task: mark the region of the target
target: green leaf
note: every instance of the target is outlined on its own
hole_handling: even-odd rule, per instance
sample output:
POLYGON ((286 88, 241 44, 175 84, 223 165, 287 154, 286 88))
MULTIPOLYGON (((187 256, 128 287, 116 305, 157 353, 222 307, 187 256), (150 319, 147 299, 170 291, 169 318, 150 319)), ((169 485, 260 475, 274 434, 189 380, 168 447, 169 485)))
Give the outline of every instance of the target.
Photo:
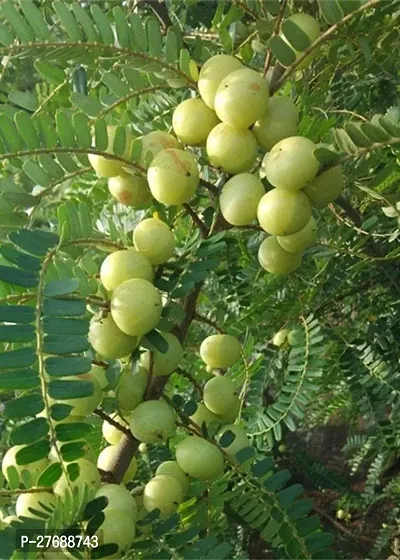
POLYGON ((36 418, 19 426, 18 426, 11 431, 10 438, 13 445, 23 445, 31 443, 46 437, 49 431, 49 427, 46 418, 36 418))
POLYGON ((45 148, 51 148, 56 146, 58 141, 53 121, 47 113, 41 112, 38 116, 38 120, 40 131, 43 141, 45 148))
POLYGON ((0 114, 0 132, 1 136, 5 142, 8 147, 8 151, 11 153, 17 152, 21 150, 23 146, 23 142, 13 122, 9 117, 4 114, 0 114))
POLYGON ((325 20, 328 24, 334 24, 343 19, 344 14, 340 5, 337 0, 328 0, 330 1, 322 0, 317 0, 322 15, 325 20))
POLYGON ((14 36, 4 25, 0 24, 0 44, 1 44, 6 47, 11 45, 14 41, 14 36))
POLYGON ((152 351, 156 350, 163 354, 165 354, 168 350, 169 345, 165 338, 157 331, 153 329, 153 330, 149 332, 142 338, 141 343, 142 346, 152 351))
POLYGON ((311 44, 310 38, 300 27, 290 20, 286 20, 282 25, 282 29, 285 37, 293 48, 298 51, 303 51, 308 48, 311 44))
POLYGON ((58 236, 53 233, 41 230, 28 230, 22 229, 16 232, 13 232, 9 235, 9 239, 16 245, 27 252, 37 256, 45 256, 49 249, 57 244, 59 240, 58 236))
POLYGON ((235 433, 229 430, 226 430, 221 437, 218 442, 220 446, 224 448, 229 447, 235 440, 236 438, 235 433))
POLYGON ((115 155, 122 156, 125 150, 126 142, 126 134, 125 127, 119 126, 116 127, 112 150, 115 155))
POLYGON ((145 31, 143 27, 141 19, 139 15, 135 13, 129 13, 129 19, 132 29, 136 48, 140 51, 145 51, 147 48, 147 40, 145 31))
POLYGON ((105 151, 108 146, 108 138, 107 127, 104 119, 98 119, 95 123, 95 146, 97 150, 101 150, 105 151))
POLYGON ((367 147, 371 146, 372 142, 365 134, 361 129, 360 123, 347 123, 344 128, 354 144, 359 147, 367 147))
POLYGON ((282 65, 287 66, 291 65, 296 59, 296 54, 292 48, 279 36, 272 36, 269 42, 269 46, 273 54, 276 58, 282 65))
POLYGON ((34 92, 22 91, 14 91, 10 93, 8 98, 10 103, 12 103, 23 109, 33 112, 38 108, 38 103, 36 95, 34 92))
POLYGON ((345 14, 351 13, 353 11, 357 10, 361 5, 361 0, 338 0, 340 6, 345 14))
POLYGON ((15 456, 18 465, 27 465, 34 462, 38 461, 47 457, 50 451, 50 445, 49 441, 45 440, 41 440, 36 442, 31 445, 28 445, 18 451, 15 456))
POLYGON ((36 336, 34 326, 32 325, 6 325, 4 326, 0 326, 0 341, 5 342, 30 342, 35 339, 36 336))
POLYGON ((110 24, 105 13, 101 9, 97 4, 93 4, 90 9, 93 19, 100 33, 101 39, 104 44, 114 45, 114 34, 110 24))
POLYGON ((20 323, 30 323, 34 322, 35 318, 35 311, 33 307, 26 306, 22 305, 0 305, 0 322, 20 323))
POLYGON ((88 117, 82 112, 79 112, 74 114, 72 118, 73 124, 74 129, 76 134, 78 144, 80 148, 89 148, 92 143, 92 139, 90 130, 88 117))
POLYGON ((28 271, 11 267, 0 265, 0 279, 10 284, 30 288, 35 287, 38 283, 39 279, 37 273, 32 271, 28 271))
POLYGON ((44 317, 42 323, 44 332, 50 334, 67 334, 84 335, 88 333, 89 329, 89 319, 70 319, 64 318, 44 317))
POLYGON ((283 487, 290 478, 291 477, 290 472, 286 469, 279 471, 274 474, 264 482, 264 486, 267 490, 272 491, 276 491, 283 487))
POLYGON ((128 85, 120 79, 117 75, 112 72, 105 72, 102 76, 102 80, 112 92, 113 92, 119 97, 123 97, 130 93, 130 89, 128 85))
POLYGON ((73 14, 62 0, 55 0, 53 3, 53 7, 55 11, 59 18, 61 24, 64 29, 69 37, 73 42, 79 42, 83 40, 83 35, 81 30, 77 23, 73 14))
POLYGON ((51 463, 41 474, 36 484, 40 487, 50 487, 57 482, 63 473, 61 464, 58 462, 54 463, 51 463))
POLYGON ((347 153, 353 154, 357 153, 357 149, 353 142, 349 136, 344 129, 334 129, 334 137, 339 149, 347 153))
POLYGON ((49 29, 40 10, 36 6, 32 0, 19 0, 19 4, 21 9, 24 14, 26 19, 33 30, 35 34, 36 38, 43 40, 48 40, 50 37, 49 29))
POLYGON ((46 79, 51 83, 57 86, 63 83, 66 79, 66 75, 64 70, 60 67, 56 65, 45 60, 38 59, 34 63, 36 70, 46 79))
POLYGON ((73 92, 70 96, 70 100, 72 104, 79 108, 85 114, 89 117, 97 117, 100 113, 102 109, 102 106, 97 99, 92 96, 88 96, 82 93, 78 92, 73 92))
POLYGON ((326 148, 324 147, 319 147, 321 148, 316 148, 313 152, 313 156, 322 164, 329 164, 334 163, 340 159, 340 153, 334 151, 326 148))
POLYGON ((56 377, 61 377, 70 375, 74 375, 86 373, 90 371, 92 366, 91 360, 89 358, 78 356, 73 356, 69 357, 48 357, 45 362, 46 372, 49 376, 56 377))
POLYGON ((395 123, 391 118, 385 116, 381 116, 380 118, 379 116, 379 123, 382 128, 391 136, 400 138, 400 125, 395 123))
POLYGON ((98 36, 97 32, 89 15, 85 9, 77 2, 74 2, 71 6, 73 12, 77 21, 81 26, 83 30, 86 35, 87 40, 90 42, 98 42, 98 36))
POLYGON ((41 261, 35 257, 29 255, 16 250, 11 247, 5 246, 0 246, 0 253, 5 259, 21 268, 23 268, 32 271, 39 272, 41 268, 41 261))
POLYGON ((148 18, 146 27, 148 42, 148 48, 150 56, 161 57, 163 44, 162 43, 162 38, 159 24, 154 18, 148 18))
POLYGON ((389 135, 379 126, 369 123, 362 123, 360 126, 362 132, 374 142, 383 142, 389 138, 389 135))
POLYGON ((30 160, 23 163, 23 170, 28 177, 36 184, 44 187, 48 186, 51 181, 48 175, 45 170, 32 160, 30 160))
POLYGON ((127 22, 126 12, 119 6, 113 7, 113 14, 116 30, 119 45, 122 47, 127 48, 131 45, 131 32, 127 22))
POLYGON ((44 340, 43 350, 45 353, 56 354, 63 354, 80 353, 85 351, 89 349, 89 344, 86 337, 75 335, 45 335, 44 340))
POLYGON ((63 460, 68 462, 75 461, 80 458, 85 456, 86 450, 86 441, 74 441, 61 445, 60 449, 63 460))
POLYGON ((84 315, 86 311, 86 303, 84 300, 76 299, 49 299, 44 300, 43 312, 46 315, 62 317, 71 317, 84 315))
POLYGON ((59 110, 56 114, 56 124, 57 132, 59 136, 62 147, 71 147, 75 145, 76 141, 73 127, 72 126, 70 113, 65 110, 59 110))
POLYGON ((65 400, 88 397, 94 395, 94 386, 91 381, 81 380, 56 380, 50 382, 48 385, 48 390, 49 396, 57 400, 65 400))
POLYGON ((76 291, 79 287, 79 281, 75 278, 57 280, 46 283, 42 294, 46 297, 53 297, 70 294, 76 291))
POLYGON ((36 361, 36 354, 34 349, 30 347, 27 347, 16 350, 0 353, 0 370, 7 369, 26 367, 33 365, 36 361))
POLYGON ((35 38, 31 28, 29 26, 26 21, 14 6, 12 2, 6 1, 1 3, 1 12, 4 18, 9 22, 13 29, 16 35, 21 41, 23 43, 28 43, 35 40, 35 38))
MULTIPOLYGON (((40 380, 38 374, 38 372, 32 369, 13 369, 12 371, 4 372, 0 372, 0 389, 5 390, 24 390, 37 388, 40 384, 40 380)), ((12 367, 18 367, 17 365, 12 367)))
MULTIPOLYGON (((92 428, 89 424, 81 422, 72 422, 70 423, 62 424, 58 424, 55 429, 57 439, 62 442, 67 442, 75 440, 84 439, 92 432, 92 428)), ((81 383, 79 382, 70 382, 73 383, 81 383)))
POLYGON ((178 60, 179 56, 179 47, 178 38, 176 32, 170 27, 167 32, 165 48, 165 54, 167 62, 174 63, 178 60))
POLYGON ((22 418, 28 416, 34 416, 42 411, 44 407, 44 405, 41 394, 30 394, 28 395, 9 400, 4 405, 4 409, 3 413, 5 417, 12 418, 22 418))
POLYGON ((30 116, 24 111, 20 111, 15 114, 14 119, 17 129, 19 133, 22 137, 28 149, 35 149, 40 146, 40 142, 38 133, 30 116))

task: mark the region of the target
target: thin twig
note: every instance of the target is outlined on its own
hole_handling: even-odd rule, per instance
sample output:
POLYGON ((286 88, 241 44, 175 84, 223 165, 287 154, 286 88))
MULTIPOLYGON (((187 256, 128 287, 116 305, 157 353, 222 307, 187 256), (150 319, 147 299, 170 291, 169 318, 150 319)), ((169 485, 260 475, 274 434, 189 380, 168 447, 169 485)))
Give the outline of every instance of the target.
POLYGON ((94 411, 94 415, 95 414, 107 422, 126 435, 130 435, 131 434, 130 430, 115 420, 110 416, 100 409, 96 408, 94 411))
POLYGON ((193 385, 199 393, 201 395, 203 394, 203 390, 201 386, 195 378, 188 372, 180 368, 177 368, 176 371, 177 374, 189 380, 193 385))
POLYGON ((340 531, 345 534, 351 537, 365 542, 370 544, 375 542, 375 540, 365 536, 352 533, 351 531, 345 528, 342 524, 337 521, 330 515, 314 503, 313 507, 315 511, 326 519, 335 527, 340 531))
POLYGON ((212 194, 217 195, 219 194, 219 191, 217 187, 208 181, 202 178, 201 178, 199 182, 199 183, 211 192, 212 194))
POLYGON ((224 334, 225 332, 222 328, 218 326, 219 325, 212 320, 196 312, 194 316, 194 320, 207 324, 212 327, 216 330, 221 334, 224 334))
MULTIPOLYGON (((281 5, 278 13, 276 17, 272 36, 277 36, 280 32, 281 24, 287 4, 287 0, 281 0, 281 5)), ((272 59, 272 51, 270 47, 268 47, 264 66, 263 75, 265 77, 270 67, 272 59)))
POLYGON ((53 489, 50 487, 35 487, 33 488, 27 489, 5 490, 1 490, 0 493, 0 497, 5 497, 17 495, 22 494, 45 492, 53 493, 53 489))
POLYGON ((186 211, 188 215, 190 215, 193 221, 199 228, 201 236, 205 238, 208 234, 208 229, 207 227, 197 214, 191 207, 188 203, 184 203, 182 206, 186 211))

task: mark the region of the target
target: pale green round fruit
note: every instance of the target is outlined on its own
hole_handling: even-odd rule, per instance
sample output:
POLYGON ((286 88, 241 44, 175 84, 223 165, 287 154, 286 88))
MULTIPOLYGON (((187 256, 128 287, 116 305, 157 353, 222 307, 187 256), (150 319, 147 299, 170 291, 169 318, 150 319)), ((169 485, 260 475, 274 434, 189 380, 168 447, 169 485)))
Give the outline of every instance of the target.
POLYGON ((249 68, 243 68, 234 71, 221 81, 215 96, 214 102, 216 114, 221 121, 233 127, 242 129, 246 129, 262 117, 267 107, 269 96, 269 90, 267 82, 260 73, 249 68))
MULTIPOLYGON (((99 455, 97 461, 97 467, 104 471, 109 471, 115 463, 115 459, 119 452, 118 446, 114 445, 109 445, 102 450, 99 455)), ((137 470, 137 459, 133 456, 127 469, 121 481, 124 483, 130 482, 136 474, 137 470)))
POLYGON ((284 139, 274 145, 270 152, 266 154, 262 163, 262 168, 269 183, 275 187, 284 190, 295 191, 304 187, 308 182, 313 180, 317 173, 319 166, 317 159, 313 156, 313 152, 316 147, 314 143, 307 138, 298 136, 294 136, 284 139))
POLYGON ((219 421, 224 424, 229 423, 234 423, 239 413, 241 402, 238 396, 235 396, 235 398, 228 412, 227 413, 218 415, 219 421))
POLYGON ((140 367, 137 372, 132 372, 129 367, 121 374, 116 392, 116 397, 119 409, 127 412, 131 411, 139 405, 142 401, 146 390, 148 377, 147 372, 144 368, 140 367))
POLYGON ((147 453, 147 444, 143 443, 140 443, 138 447, 139 452, 145 454, 143 453, 147 453))
POLYGON ((67 465, 72 469, 72 465, 80 467, 78 477, 73 480, 63 474, 53 487, 55 494, 61 496, 72 489, 77 488, 81 488, 84 484, 92 488, 97 489, 101 484, 100 475, 98 469, 95 465, 86 459, 81 458, 67 465))
POLYGON ((178 140, 170 134, 164 131, 153 131, 141 137, 142 147, 141 155, 138 163, 143 167, 147 169, 157 154, 164 150, 172 148, 177 149, 179 148, 178 140))
POLYGON ((180 505, 183 499, 183 490, 179 481, 174 477, 162 474, 154 477, 145 486, 143 494, 143 504, 148 513, 159 508, 161 517, 166 517, 172 515, 180 505))
POLYGON ((98 489, 94 498, 105 497, 108 499, 107 509, 114 509, 122 512, 130 516, 135 522, 137 517, 137 505, 134 498, 124 485, 120 484, 105 484, 98 489))
MULTIPOLYGON (((298 13, 291 16, 286 20, 292 22, 296 24, 309 38, 311 44, 319 37, 320 33, 320 28, 318 22, 311 16, 307 14, 303 13, 298 13)), ((312 60, 317 54, 316 48, 312 53, 305 58, 297 67, 297 70, 302 70, 308 67, 312 60)), ((281 37, 286 43, 290 45, 290 43, 283 33, 281 33, 281 37)), ((297 59, 302 53, 296 50, 292 47, 296 55, 297 59)))
POLYGON ((307 197, 303 192, 280 189, 272 189, 263 196, 260 201, 258 206, 257 213, 258 220, 263 230, 272 235, 284 236, 291 235, 299 231, 306 226, 311 217, 311 205, 307 197))
POLYGON ((133 278, 141 278, 152 282, 154 278, 154 274, 152 266, 149 260, 143 255, 133 248, 116 251, 108 255, 101 264, 100 271, 100 279, 105 289, 111 292, 122 283, 133 278))
POLYGON ((309 183, 304 188, 304 192, 310 200, 313 207, 320 209, 326 206, 337 198, 343 190, 344 182, 342 167, 338 165, 318 175, 309 183))
POLYGON ((66 404, 72 406, 72 410, 70 412, 72 416, 85 416, 92 413, 102 401, 103 396, 103 392, 97 380, 89 374, 82 374, 78 376, 70 376, 63 378, 58 378, 62 381, 75 382, 91 382, 93 385, 93 393, 89 396, 70 399, 60 399, 58 400, 48 396, 48 401, 50 405, 59 404, 66 404))
POLYGON ((108 188, 111 195, 121 204, 140 209, 149 205, 152 199, 152 197, 145 178, 135 175, 128 175, 112 177, 108 179, 108 188))
POLYGON ((275 236, 270 236, 263 241, 259 248, 258 254, 258 258, 262 268, 271 273, 278 275, 288 275, 297 269, 301 265, 302 259, 302 253, 289 253, 282 248, 275 236))
POLYGON ((255 137, 251 130, 234 128, 224 123, 221 123, 212 129, 207 139, 206 147, 207 155, 211 163, 217 167, 230 174, 235 174, 249 171, 255 163, 257 156, 257 142, 255 137))
MULTIPOLYGON (((117 445, 120 441, 124 433, 106 420, 104 420, 102 426, 102 434, 104 439, 111 445, 117 445)), ((127 427, 127 425, 123 418, 116 414, 112 415, 112 419, 122 426, 127 427)))
POLYGON ((189 436, 179 443, 176 449, 176 460, 183 471, 197 479, 205 481, 210 480, 214 480, 223 475, 224 465, 224 459, 222 453, 215 445, 200 437, 196 436, 189 436))
POLYGON ((220 443, 220 440, 224 433, 228 431, 234 433, 235 437, 234 441, 228 446, 223 448, 225 452, 229 454, 230 456, 235 457, 238 452, 242 449, 250 446, 250 443, 246 433, 243 428, 237 425, 233 424, 228 424, 221 429, 218 433, 216 437, 217 442, 220 443))
POLYGON ((118 546, 118 552, 110 554, 106 556, 102 556, 102 558, 118 560, 121 558, 121 553, 127 550, 133 543, 136 533, 134 521, 131 516, 126 513, 114 508, 106 508, 103 512, 105 517, 103 522, 95 534, 98 538, 99 545, 114 543, 118 546))
POLYGON ((109 382, 106 375, 107 368, 94 364, 96 365, 93 365, 89 373, 98 382, 102 390, 109 385, 109 382))
POLYGON ((220 417, 212 412, 202 403, 198 403, 198 406, 194 414, 189 418, 196 424, 201 427, 204 422, 206 426, 213 422, 220 423, 220 417))
POLYGON ((266 151, 270 151, 274 145, 285 138, 292 137, 296 135, 299 117, 299 110, 292 100, 287 97, 276 95, 269 99, 266 111, 260 119, 256 121, 252 130, 260 147, 266 151))
POLYGON ((283 345, 286 342, 289 331, 289 329, 281 329, 281 330, 277 332, 274 336, 272 340, 273 345, 279 347, 283 345))
POLYGON ((165 263, 173 256, 175 248, 175 236, 166 223, 156 218, 148 218, 143 220, 135 227, 133 235, 133 240, 136 250, 148 258, 153 265, 157 265, 165 263))
POLYGON ((200 347, 200 357, 206 364, 214 368, 227 368, 233 365, 237 361, 239 360, 241 353, 241 344, 236 338, 231 335, 225 334, 218 334, 209 336, 205 339, 203 341, 200 347))
POLYGON ((153 196, 157 201, 169 206, 179 205, 188 202, 194 194, 199 184, 199 174, 196 160, 193 155, 188 152, 176 149, 169 149, 161 152, 154 158, 148 170, 147 175, 150 190, 153 196))
POLYGON ((192 145, 204 145, 208 135, 212 129, 219 121, 214 111, 207 106, 202 99, 196 98, 190 98, 180 103, 173 112, 172 124, 175 134, 182 143, 192 145))
POLYGON ((220 208, 223 216, 227 222, 235 226, 242 226, 250 224, 256 219, 258 203, 265 193, 264 187, 259 178, 252 174, 248 173, 240 173, 228 180, 223 187, 219 199, 220 208))
POLYGON ((179 483, 182 489, 183 495, 186 495, 190 484, 188 476, 182 469, 176 461, 165 461, 159 465, 156 471, 156 476, 161 475, 166 475, 175 478, 179 483))
POLYGON ((44 508, 47 507, 51 508, 56 506, 56 499, 53 493, 43 491, 41 492, 36 492, 20 494, 17 499, 16 504, 16 513, 18 517, 26 517, 40 519, 44 519, 33 512, 29 511, 29 507, 46 515, 52 515, 44 508))
MULTIPOLYGON (((168 349, 165 353, 161 353, 158 349, 153 351, 153 365, 152 372, 154 376, 159 376, 170 375, 177 368, 183 357, 183 349, 177 337, 170 333, 164 332, 160 334, 168 344, 168 349)), ((140 357, 140 364, 148 371, 150 371, 150 351, 146 350, 140 357)))
MULTIPOLYGON (((94 154, 88 154, 88 158, 91 165, 95 171, 98 177, 112 177, 119 176, 124 174, 124 169, 123 171, 124 164, 118 161, 94 154)), ((109 154, 113 154, 113 144, 117 126, 107 126, 108 141, 108 145, 105 152, 109 154)), ((124 153, 121 157, 125 159, 129 159, 130 151, 130 147, 133 139, 130 133, 126 133, 126 147, 124 153)))
POLYGON ((17 471, 20 481, 22 481, 22 472, 25 470, 29 472, 33 480, 33 483, 37 483, 36 482, 42 472, 45 470, 49 463, 48 459, 44 458, 29 464, 25 465, 21 465, 17 464, 16 456, 17 452, 27 447, 23 445, 17 445, 19 446, 14 446, 7 450, 2 459, 2 472, 7 482, 10 482, 7 471, 8 467, 14 467, 17 471))
POLYGON ((160 443, 167 440, 175 431, 176 425, 175 414, 173 410, 165 401, 159 400, 149 400, 141 403, 133 410, 130 420, 130 428, 134 437, 140 441, 146 443, 160 443))
POLYGON ((107 359, 115 359, 122 358, 128 355, 137 347, 138 341, 137 336, 129 336, 118 328, 111 314, 108 314, 105 318, 93 317, 90 323, 88 339, 91 345, 96 352, 107 359))
POLYGON ((237 395, 237 390, 230 378, 223 376, 218 376, 211 379, 205 384, 203 397, 205 405, 211 412, 218 415, 227 414, 236 401, 237 395))
POLYGON ((232 56, 222 54, 209 58, 201 68, 198 80, 198 88, 201 96, 206 105, 212 109, 214 109, 214 98, 221 81, 232 72, 244 67, 243 66, 240 61, 232 56))
POLYGON ((299 231, 291 235, 277 238, 280 245, 287 251, 293 253, 299 253, 303 251, 307 248, 313 245, 315 241, 317 233, 316 223, 313 217, 311 217, 307 224, 299 231))
POLYGON ((121 284, 114 290, 111 301, 111 314, 118 328, 125 333, 131 336, 142 336, 151 330, 156 327, 161 317, 162 307, 161 297, 157 289, 148 281, 144 279, 135 278, 126 281, 121 284))

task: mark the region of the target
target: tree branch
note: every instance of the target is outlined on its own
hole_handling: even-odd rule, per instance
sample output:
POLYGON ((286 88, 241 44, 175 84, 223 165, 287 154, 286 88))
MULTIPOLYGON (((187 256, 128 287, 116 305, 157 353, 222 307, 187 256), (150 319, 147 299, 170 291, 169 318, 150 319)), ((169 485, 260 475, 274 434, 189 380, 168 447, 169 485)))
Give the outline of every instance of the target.
MULTIPOLYGON (((272 35, 275 36, 279 35, 280 31, 281 24, 284 14, 287 3, 287 0, 281 0, 281 5, 275 21, 273 33, 272 35)), ((270 47, 268 47, 264 65, 263 76, 265 77, 270 67, 272 58, 272 51, 270 47)))
POLYGON ((208 229, 207 227, 197 214, 191 207, 188 203, 181 204, 186 211, 186 213, 191 217, 193 221, 198 227, 200 231, 200 233, 203 238, 207 237, 208 233, 208 229))
POLYGON ((98 408, 94 410, 94 414, 95 414, 107 422, 126 435, 130 435, 130 430, 115 420, 103 411, 98 408))
POLYGON ((176 368, 176 373, 183 377, 187 379, 191 382, 201 396, 203 393, 203 389, 201 386, 193 376, 188 372, 187 372, 180 368, 176 368))
POLYGON ((207 324, 212 327, 216 330, 221 334, 223 334, 226 332, 220 327, 219 327, 217 323, 216 323, 212 320, 196 312, 195 312, 194 316, 194 320, 207 324))

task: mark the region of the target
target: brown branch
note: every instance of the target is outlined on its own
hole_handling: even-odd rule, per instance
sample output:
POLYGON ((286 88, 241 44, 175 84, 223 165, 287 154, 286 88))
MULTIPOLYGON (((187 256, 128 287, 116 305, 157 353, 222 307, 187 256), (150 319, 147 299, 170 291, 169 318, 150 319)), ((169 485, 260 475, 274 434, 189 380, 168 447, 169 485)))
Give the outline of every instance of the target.
POLYGON ((293 74, 304 59, 324 42, 340 28, 351 20, 354 16, 359 14, 377 4, 383 0, 369 0, 356 10, 348 14, 340 21, 334 24, 323 33, 306 49, 302 53, 292 64, 287 67, 285 71, 277 82, 275 87, 271 89, 273 93, 277 91, 289 77, 293 74))
POLYGON ((197 214, 191 207, 188 203, 187 203, 182 204, 182 205, 186 212, 191 217, 193 221, 198 227, 200 231, 200 233, 203 238, 207 237, 208 233, 208 229, 207 227, 197 214))
POLYGON ((99 408, 94 409, 94 414, 95 414, 107 422, 126 435, 130 435, 131 433, 129 429, 118 422, 111 417, 99 408))
POLYGON ((344 527, 341 523, 337 521, 330 515, 314 503, 313 507, 316 512, 323 517, 336 528, 343 533, 347 535, 353 539, 354 538, 365 542, 369 544, 376 542, 374 539, 361 535, 354 534, 349 530, 344 527))
POLYGON ((196 312, 195 312, 194 316, 194 320, 207 324, 212 327, 216 330, 221 334, 223 334, 226 332, 220 327, 219 327, 217 323, 216 323, 212 320, 196 312))
POLYGON ((212 194, 217 195, 219 194, 219 191, 217 187, 208 181, 202 178, 201 177, 199 183, 212 193, 212 194))
MULTIPOLYGON (((281 5, 278 14, 277 14, 272 35, 275 36, 279 35, 282 21, 287 4, 287 0, 281 0, 281 5)), ((265 60, 263 75, 265 77, 270 67, 272 58, 272 51, 270 47, 268 47, 265 60)))

